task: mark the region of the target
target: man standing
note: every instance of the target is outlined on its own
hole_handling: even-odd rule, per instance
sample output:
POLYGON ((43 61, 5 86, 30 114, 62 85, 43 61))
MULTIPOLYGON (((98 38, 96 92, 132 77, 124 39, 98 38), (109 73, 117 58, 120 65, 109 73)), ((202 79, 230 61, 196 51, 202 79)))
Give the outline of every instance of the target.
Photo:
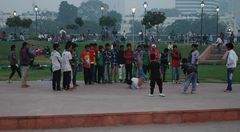
POLYGON ((172 80, 174 84, 174 80, 176 84, 179 83, 179 73, 181 58, 181 52, 177 50, 177 45, 173 45, 173 50, 171 54, 172 58, 172 80))
POLYGON ((58 45, 57 43, 53 45, 53 49, 54 49, 51 53, 51 59, 50 57, 52 64, 52 70, 53 74, 52 83, 52 87, 54 91, 61 91, 60 85, 61 77, 61 64, 62 60, 61 56, 59 52, 60 48, 59 43, 58 45))
POLYGON ((62 54, 62 61, 63 77, 63 89, 65 90, 69 90, 70 88, 71 79, 72 71, 71 65, 72 57, 71 50, 72 52, 72 44, 71 42, 67 42, 67 44, 66 44, 64 52, 62 54))
POLYGON ((28 72, 29 68, 30 61, 29 48, 29 44, 27 42, 23 42, 22 47, 20 51, 20 63, 22 70, 21 68, 22 73, 22 77, 21 80, 22 84, 22 88, 26 88, 31 86, 27 85, 28 72))
POLYGON ((238 57, 234 50, 233 49, 234 47, 232 43, 230 43, 226 44, 226 45, 228 52, 227 59, 226 57, 227 63, 226 65, 227 69, 227 80, 228 84, 227 89, 223 92, 231 92, 232 90, 232 82, 234 69, 235 69, 237 65, 238 57))

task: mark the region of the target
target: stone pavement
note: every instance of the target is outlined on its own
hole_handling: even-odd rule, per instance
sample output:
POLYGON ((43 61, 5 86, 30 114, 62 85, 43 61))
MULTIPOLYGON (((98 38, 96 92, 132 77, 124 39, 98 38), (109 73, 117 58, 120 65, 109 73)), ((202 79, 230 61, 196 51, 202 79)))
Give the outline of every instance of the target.
POLYGON ((239 132, 240 126, 240 121, 232 121, 230 122, 220 122, 216 123, 212 122, 206 123, 184 124, 156 125, 145 125, 131 126, 111 127, 100 127, 84 128, 64 129, 41 130, 27 130, 7 131, 3 131, 6 132, 239 132))
POLYGON ((24 89, 20 88, 20 82, 14 82, 10 84, 4 82, 0 82, 0 117, 9 116, 27 116, 50 115, 86 114, 103 113, 112 113, 135 112, 160 111, 192 110, 218 109, 231 108, 240 108, 240 84, 233 84, 233 93, 225 93, 223 92, 227 84, 199 84, 197 94, 181 94, 182 84, 165 83, 164 88, 165 98, 159 97, 157 87, 155 88, 155 97, 148 97, 149 85, 147 82, 142 89, 134 90, 129 89, 127 85, 118 83, 116 84, 98 84, 89 86, 85 86, 82 82, 77 82, 81 85, 75 90, 71 91, 55 92, 51 90, 51 82, 34 81, 36 82, 28 82, 32 87, 24 89))

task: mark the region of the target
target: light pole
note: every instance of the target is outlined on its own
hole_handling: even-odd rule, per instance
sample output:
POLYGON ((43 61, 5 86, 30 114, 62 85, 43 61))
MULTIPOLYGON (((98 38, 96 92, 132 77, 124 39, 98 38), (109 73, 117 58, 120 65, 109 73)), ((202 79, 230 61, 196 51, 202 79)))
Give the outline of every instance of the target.
POLYGON ((102 14, 102 18, 103 16, 104 6, 102 5, 100 9, 101 9, 102 14))
MULTIPOLYGON (((17 12, 15 10, 13 11, 14 19, 17 15, 17 12)), ((16 34, 16 24, 14 27, 14 34, 16 34)))
MULTIPOLYGON (((144 17, 146 16, 147 6, 148 8, 148 4, 149 3, 145 2, 143 4, 144 10, 145 8, 144 17)), ((147 39, 146 35, 147 37, 146 32, 146 26, 145 24, 144 33, 144 38, 146 44, 147 42, 147 40, 146 37, 147 39)))
POLYGON ((132 30, 133 34, 133 45, 134 43, 134 31, 135 33, 134 28, 134 20, 136 9, 137 8, 133 8, 130 10, 132 10, 133 22, 132 20, 133 32, 132 30))
POLYGON ((200 44, 202 44, 203 40, 203 34, 202 36, 203 32, 203 9, 205 5, 204 0, 202 0, 201 5, 201 34, 200 38, 201 36, 200 44))
POLYGON ((218 5, 216 9, 217 15, 217 27, 216 34, 218 37, 218 32, 219 28, 218 30, 219 27, 219 23, 218 25, 219 21, 219 12, 220 10, 218 5))
POLYGON ((38 6, 36 4, 34 8, 36 15, 36 35, 38 35, 37 24, 38 26, 37 18, 38 10, 38 6))

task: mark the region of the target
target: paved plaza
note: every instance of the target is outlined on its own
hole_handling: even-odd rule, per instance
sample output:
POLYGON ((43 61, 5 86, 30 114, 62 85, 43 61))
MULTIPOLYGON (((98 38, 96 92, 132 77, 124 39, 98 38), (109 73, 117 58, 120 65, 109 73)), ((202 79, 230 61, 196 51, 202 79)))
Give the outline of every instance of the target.
POLYGON ((102 113, 142 112, 155 111, 193 110, 217 109, 234 108, 240 108, 240 84, 233 84, 234 89, 232 93, 225 93, 223 92, 227 84, 199 84, 197 94, 181 94, 182 84, 164 83, 164 92, 166 96, 165 98, 158 96, 158 91, 156 88, 154 97, 148 97, 149 85, 147 82, 142 89, 134 90, 129 89, 127 85, 119 83, 113 84, 98 84, 85 86, 82 82, 77 82, 81 85, 76 89, 72 91, 54 92, 51 88, 51 82, 45 81, 28 82, 32 86, 29 88, 20 88, 20 82, 14 82, 10 84, 6 82, 0 82, 0 117, 9 116, 26 116, 49 115, 87 114, 102 113))

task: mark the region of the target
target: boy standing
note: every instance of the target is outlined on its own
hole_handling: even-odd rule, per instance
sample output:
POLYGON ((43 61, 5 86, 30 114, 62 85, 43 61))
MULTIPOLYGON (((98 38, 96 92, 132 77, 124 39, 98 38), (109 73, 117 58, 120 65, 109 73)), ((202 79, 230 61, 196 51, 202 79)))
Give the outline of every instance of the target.
POLYGON ((134 54, 131 48, 131 44, 129 42, 127 45, 127 49, 124 53, 125 62, 126 74, 125 82, 127 82, 127 80, 132 78, 132 70, 133 60, 134 54))
POLYGON ((237 66, 238 57, 234 50, 233 49, 234 47, 232 43, 230 43, 226 44, 226 45, 228 52, 228 54, 226 60, 227 58, 227 65, 226 63, 227 71, 227 80, 228 84, 227 89, 223 92, 231 92, 232 90, 232 82, 234 70, 237 66))
POLYGON ((179 74, 181 59, 181 52, 177 50, 177 45, 173 45, 173 50, 171 54, 172 60, 172 80, 174 84, 174 80, 176 84, 179 83, 179 74))
POLYGON ((30 87, 27 83, 28 73, 30 62, 29 46, 30 45, 26 42, 23 42, 22 47, 20 50, 20 56, 19 54, 20 60, 21 69, 22 75, 21 81, 22 83, 22 88, 25 88, 30 87))
POLYGON ((52 87, 54 91, 61 91, 60 85, 61 79, 61 68, 62 58, 59 52, 60 48, 59 44, 55 43, 53 46, 53 50, 54 49, 51 53, 51 57, 50 57, 52 65, 52 70, 53 74, 52 81, 52 87))
POLYGON ((111 73, 111 66, 112 54, 110 48, 110 44, 107 43, 105 46, 105 51, 103 53, 105 65, 104 71, 105 73, 104 77, 106 78, 104 78, 106 83, 112 83, 111 76, 112 76, 111 73))
POLYGON ((98 83, 100 84, 102 80, 102 83, 104 83, 104 60, 103 53, 104 49, 103 46, 99 46, 98 54, 97 57, 98 57, 97 60, 98 74, 98 83))
POLYGON ((16 47, 17 46, 13 45, 11 46, 11 50, 8 56, 8 60, 9 60, 12 72, 11 73, 9 77, 9 84, 11 81, 11 79, 17 70, 17 72, 18 74, 21 79, 21 75, 20 68, 18 65, 18 62, 16 56, 16 47))
MULTIPOLYGON (((155 84, 156 82, 159 88, 159 92, 160 92, 159 96, 164 97, 165 97, 165 94, 162 93, 163 88, 162 87, 163 84, 162 79, 161 71, 159 62, 153 61, 151 62, 150 62, 149 66, 150 76, 151 74, 150 79, 150 88, 151 86, 149 96, 152 97, 154 92, 155 86, 155 84)), ((155 60, 156 58, 155 54, 151 54, 150 57, 151 60, 155 60)))
POLYGON ((90 57, 90 52, 89 54, 90 49, 89 45, 85 45, 85 49, 83 51, 80 56, 81 56, 81 60, 83 64, 84 72, 84 79, 85 85, 91 84, 92 79, 91 70, 90 72, 91 68, 90 57))
POLYGON ((118 56, 119 71, 119 81, 122 82, 123 82, 123 81, 125 78, 125 65, 124 50, 124 45, 120 45, 120 48, 118 56))
POLYGON ((62 61, 63 77, 63 89, 65 90, 69 90, 70 88, 71 78, 72 70, 71 66, 72 56, 71 52, 72 48, 72 44, 71 42, 67 42, 67 44, 66 44, 64 52, 62 54, 62 61))
POLYGON ((146 43, 146 45, 144 45, 144 49, 142 54, 143 56, 143 70, 146 76, 147 74, 147 70, 149 62, 149 47, 146 43))
POLYGON ((199 56, 200 55, 198 49, 198 45, 196 44, 192 44, 192 49, 191 54, 190 61, 192 65, 195 65, 196 69, 197 83, 199 83, 198 76, 198 70, 199 56))
POLYGON ((71 62, 72 70, 72 76, 73 76, 72 80, 73 86, 74 88, 78 86, 79 86, 76 82, 77 71, 78 67, 78 62, 77 49, 77 45, 78 44, 74 43, 72 45, 72 64, 71 62))
POLYGON ((115 43, 113 46, 112 52, 111 50, 112 56, 111 54, 112 58, 111 66, 112 70, 112 74, 114 77, 114 82, 116 83, 117 82, 117 78, 118 64, 118 59, 117 61, 118 57, 118 51, 117 46, 115 43))
POLYGON ((168 56, 169 58, 168 53, 169 52, 168 48, 165 48, 163 53, 161 55, 161 71, 163 75, 163 82, 166 82, 166 71, 168 67, 168 56))

